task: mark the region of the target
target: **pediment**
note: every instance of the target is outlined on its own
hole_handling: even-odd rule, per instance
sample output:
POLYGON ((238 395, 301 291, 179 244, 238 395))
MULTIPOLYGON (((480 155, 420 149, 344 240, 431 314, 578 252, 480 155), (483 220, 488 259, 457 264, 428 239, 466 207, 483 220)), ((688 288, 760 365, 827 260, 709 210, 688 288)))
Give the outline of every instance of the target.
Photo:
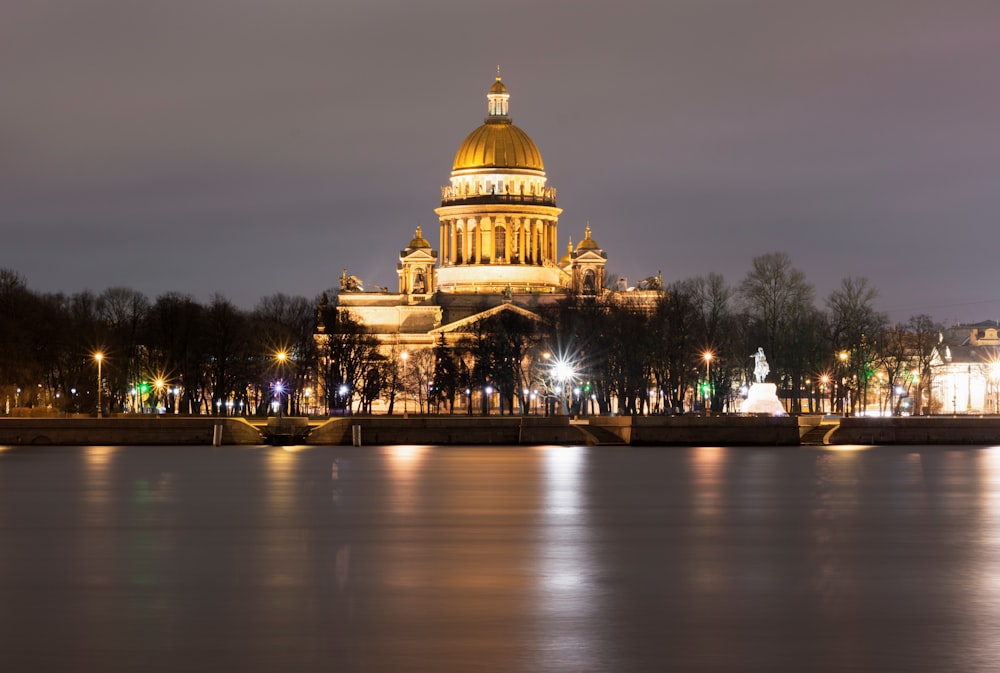
POLYGON ((544 322, 543 318, 535 313, 511 303, 505 303, 500 305, 447 324, 441 326, 431 331, 430 334, 448 333, 462 331, 466 328, 478 322, 495 316, 504 312, 511 312, 533 321, 544 322))

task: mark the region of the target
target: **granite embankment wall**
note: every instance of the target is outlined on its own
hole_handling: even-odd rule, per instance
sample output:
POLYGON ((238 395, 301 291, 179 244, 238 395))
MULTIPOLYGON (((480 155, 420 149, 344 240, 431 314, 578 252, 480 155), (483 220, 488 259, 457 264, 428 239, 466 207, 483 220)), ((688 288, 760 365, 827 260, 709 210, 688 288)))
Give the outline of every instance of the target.
POLYGON ((578 421, 565 417, 485 417, 434 416, 402 418, 398 417, 353 417, 333 419, 313 429, 306 440, 308 444, 329 445, 352 444, 354 426, 359 427, 361 445, 400 444, 474 444, 678 445, 705 444, 732 445, 799 445, 800 425, 796 418, 746 417, 592 417, 578 421))
POLYGON ((353 427, 360 427, 361 445, 404 444, 442 445, 457 444, 473 445, 494 444, 588 444, 588 435, 565 417, 545 417, 493 416, 489 417, 469 416, 412 416, 408 418, 380 416, 334 418, 313 429, 305 441, 310 445, 351 445, 353 440, 353 427))
POLYGON ((708 444, 729 446, 752 445, 790 446, 800 444, 800 428, 799 419, 794 417, 740 416, 675 416, 671 417, 636 417, 631 419, 631 445, 699 445, 708 444))
POLYGON ((110 418, 0 418, 0 445, 212 445, 215 426, 222 425, 222 444, 258 445, 273 442, 324 445, 351 445, 354 427, 359 428, 361 445, 407 444, 454 445, 642 445, 799 446, 801 437, 823 422, 819 434, 829 444, 845 445, 856 444, 1000 444, 1000 417, 966 417, 852 418, 823 420, 818 417, 781 418, 728 416, 622 417, 591 417, 577 421, 564 417, 467 417, 463 416, 351 417, 322 420, 292 419, 249 421, 239 418, 133 416, 110 418), (284 424, 295 430, 294 434, 285 433, 284 424))
POLYGON ((470 416, 359 416, 317 421, 303 419, 272 419, 250 422, 241 418, 157 416, 131 416, 107 418, 0 418, 0 445, 212 445, 215 425, 223 425, 222 444, 307 443, 313 445, 351 445, 354 440, 354 426, 360 429, 360 445, 422 444, 427 445, 545 445, 687 445, 696 444, 737 445, 798 445, 800 433, 795 418, 721 417, 591 417, 577 421, 568 417, 470 416))
POLYGON ((208 445, 212 444, 215 425, 223 425, 222 444, 262 445, 266 440, 261 431, 242 418, 133 416, 116 418, 0 418, 0 445, 208 445))
POLYGON ((927 445, 940 444, 1000 444, 1000 417, 992 416, 921 416, 883 418, 853 417, 841 419, 839 426, 830 436, 829 443, 838 445, 869 444, 927 445))

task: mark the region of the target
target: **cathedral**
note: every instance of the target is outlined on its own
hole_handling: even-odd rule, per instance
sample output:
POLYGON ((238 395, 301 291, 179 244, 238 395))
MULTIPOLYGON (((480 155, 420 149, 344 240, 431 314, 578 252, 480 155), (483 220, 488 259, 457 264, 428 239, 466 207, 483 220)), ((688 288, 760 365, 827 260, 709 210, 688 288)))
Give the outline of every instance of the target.
MULTIPOLYGON (((337 310, 347 312, 389 347, 414 350, 432 347, 443 334, 447 343, 461 338, 467 326, 501 311, 513 311, 534 317, 533 309, 555 302, 569 294, 605 296, 605 270, 607 255, 592 237, 589 225, 574 249, 571 241, 561 257, 558 239, 558 218, 562 211, 557 205, 555 187, 549 186, 541 153, 529 135, 513 123, 509 111, 509 92, 498 73, 487 93, 487 115, 483 123, 466 137, 456 152, 448 185, 441 188, 440 207, 435 209, 439 222, 439 245, 435 250, 420 227, 398 257, 398 291, 394 293, 385 288, 366 290, 357 278, 342 272, 337 310)), ((645 290, 656 291, 660 286, 659 278, 647 279, 645 290)))

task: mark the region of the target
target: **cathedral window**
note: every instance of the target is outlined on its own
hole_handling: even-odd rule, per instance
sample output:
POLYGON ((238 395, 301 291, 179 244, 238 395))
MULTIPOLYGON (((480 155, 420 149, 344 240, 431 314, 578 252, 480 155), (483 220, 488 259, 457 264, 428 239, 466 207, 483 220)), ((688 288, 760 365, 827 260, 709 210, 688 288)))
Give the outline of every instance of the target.
POLYGON ((498 225, 495 227, 494 248, 494 255, 496 263, 502 263, 505 261, 506 249, 506 227, 503 225, 498 225))

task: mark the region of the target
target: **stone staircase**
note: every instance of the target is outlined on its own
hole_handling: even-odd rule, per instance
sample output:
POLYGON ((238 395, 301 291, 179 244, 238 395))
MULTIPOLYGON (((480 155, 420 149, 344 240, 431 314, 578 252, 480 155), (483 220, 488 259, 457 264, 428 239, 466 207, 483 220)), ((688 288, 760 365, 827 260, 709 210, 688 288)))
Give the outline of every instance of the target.
POLYGON ((810 428, 803 433, 800 438, 800 444, 804 446, 821 446, 829 444, 828 438, 839 426, 839 420, 830 420, 824 419, 821 423, 810 428))
POLYGON ((585 438, 585 443, 589 446, 599 446, 612 445, 624 446, 628 444, 621 437, 606 428, 579 421, 571 422, 571 427, 575 427, 585 438))

